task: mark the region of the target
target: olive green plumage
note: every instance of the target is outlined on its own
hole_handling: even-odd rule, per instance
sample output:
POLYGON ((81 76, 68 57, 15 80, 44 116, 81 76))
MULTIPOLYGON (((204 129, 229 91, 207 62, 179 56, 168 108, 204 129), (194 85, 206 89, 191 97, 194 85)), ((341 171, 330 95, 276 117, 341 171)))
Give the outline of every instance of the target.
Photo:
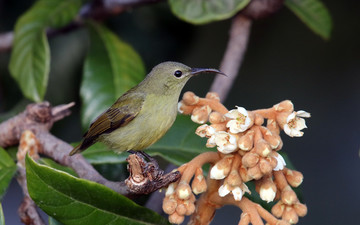
POLYGON ((161 138, 172 125, 175 120, 177 113, 177 104, 180 93, 187 81, 193 76, 202 72, 208 72, 221 73, 220 71, 213 69, 191 68, 178 62, 164 62, 154 67, 143 81, 120 97, 115 103, 92 122, 89 129, 85 134, 80 144, 71 151, 70 155, 83 151, 96 142, 101 141, 117 152, 121 152, 131 150, 139 151, 146 148, 161 138))

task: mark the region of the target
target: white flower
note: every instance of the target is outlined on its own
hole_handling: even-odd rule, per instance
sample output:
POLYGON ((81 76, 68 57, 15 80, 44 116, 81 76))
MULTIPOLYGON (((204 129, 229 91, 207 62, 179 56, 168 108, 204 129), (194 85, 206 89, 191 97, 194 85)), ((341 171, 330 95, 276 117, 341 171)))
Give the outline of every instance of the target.
POLYGON ((226 154, 234 152, 237 148, 237 142, 236 137, 224 131, 220 131, 215 133, 215 142, 218 147, 217 148, 219 152, 226 154))
POLYGON ((274 156, 277 161, 277 164, 276 167, 272 170, 277 171, 282 170, 286 164, 286 163, 284 159, 280 154, 277 154, 274 156))
POLYGON ((225 178, 227 174, 225 174, 225 170, 223 169, 219 169, 216 163, 215 166, 212 167, 210 171, 210 178, 213 179, 220 180, 225 178))
POLYGON ((224 184, 220 186, 218 190, 218 193, 220 197, 223 197, 230 193, 230 190, 227 184, 224 184))
POLYGON ((307 128, 307 127, 303 118, 310 118, 310 113, 301 110, 297 112, 293 111, 287 118, 286 124, 284 126, 284 132, 291 137, 299 137, 303 136, 303 132, 301 132, 302 129, 307 128), (304 117, 302 118, 299 117, 304 117))
POLYGON ((272 187, 269 186, 268 188, 260 188, 260 198, 268 203, 274 200, 275 196, 276 196, 276 192, 274 191, 272 187))
POLYGON ((204 124, 200 126, 196 129, 195 133, 199 136, 201 137, 205 137, 209 138, 215 134, 215 129, 212 127, 206 124, 204 124))
POLYGON ((232 191, 233 196, 235 200, 235 201, 239 201, 241 200, 244 193, 243 192, 241 188, 239 187, 235 187, 232 191))
POLYGON ((172 195, 174 193, 175 189, 175 183, 171 183, 170 185, 169 183, 168 189, 167 187, 165 195, 168 196, 172 195))
POLYGON ((215 147, 216 145, 215 139, 215 135, 213 135, 207 140, 206 147, 211 148, 215 147))
POLYGON ((248 129, 251 123, 248 113, 245 108, 236 106, 237 108, 238 109, 231 110, 226 114, 224 115, 227 117, 231 119, 231 120, 227 122, 226 127, 228 127, 229 128, 231 133, 236 133, 243 132, 248 129))

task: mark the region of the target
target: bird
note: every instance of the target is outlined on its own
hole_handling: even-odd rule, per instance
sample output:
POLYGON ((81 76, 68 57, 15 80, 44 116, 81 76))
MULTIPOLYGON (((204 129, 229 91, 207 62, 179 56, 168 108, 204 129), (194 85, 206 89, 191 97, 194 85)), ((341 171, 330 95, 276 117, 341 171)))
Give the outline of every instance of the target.
POLYGON ((201 73, 215 73, 225 75, 220 71, 216 69, 206 68, 191 68, 181 63, 168 61, 159 64, 154 67, 141 83, 135 86, 119 97, 113 105, 98 116, 90 125, 88 131, 84 134, 80 144, 73 148, 69 155, 71 156, 85 150, 96 142, 102 142, 115 152, 120 153, 126 151, 130 153, 135 153, 139 152, 149 156, 142 151, 151 145, 165 135, 176 119, 178 101, 181 91, 189 79, 194 76, 201 73))

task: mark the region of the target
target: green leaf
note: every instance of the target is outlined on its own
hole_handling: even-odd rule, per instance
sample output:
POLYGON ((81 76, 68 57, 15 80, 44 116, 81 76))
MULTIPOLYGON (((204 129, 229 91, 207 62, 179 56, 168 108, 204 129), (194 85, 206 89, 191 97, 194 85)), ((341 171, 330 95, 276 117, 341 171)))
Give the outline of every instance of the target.
POLYGON ((85 60, 84 73, 80 93, 83 101, 82 112, 82 124, 84 129, 88 128, 90 122, 94 119, 107 108, 111 106, 115 101, 119 97, 128 90, 140 82, 145 77, 145 70, 144 65, 140 57, 131 46, 121 40, 107 28, 95 22, 88 22, 91 43, 90 48, 85 60))
POLYGON ((328 10, 322 2, 318 0, 285 0, 285 5, 296 14, 296 16, 300 18, 312 31, 326 40, 330 38, 332 27, 332 21, 331 16, 328 10))
POLYGON ((8 186, 16 171, 16 166, 13 160, 7 153, 4 149, 0 147, 0 203, 4 195, 8 187, 8 186))
POLYGON ((49 225, 63 225, 63 224, 59 222, 55 219, 53 217, 49 216, 49 225))
POLYGON ((50 52, 45 30, 48 27, 60 27, 70 22, 77 13, 81 5, 81 0, 39 0, 22 16, 18 20, 15 27, 15 31, 13 48, 11 56, 9 68, 12 75, 19 85, 24 95, 28 98, 34 101, 39 102, 43 100, 46 90, 50 65, 50 52))
POLYGON ((86 151, 82 152, 82 154, 89 163, 94 164, 111 164, 124 163, 129 154, 128 153, 124 153, 118 154, 113 151, 106 146, 105 144, 101 143, 95 143, 95 144, 88 148, 86 151))
POLYGON ((125 197, 102 185, 86 180, 74 177, 64 172, 42 165, 38 164, 27 155, 26 158, 26 171, 29 193, 31 197, 41 209, 61 223, 69 225, 94 225, 109 224, 113 225, 120 224, 168 224, 167 220, 149 209, 142 207, 125 197))
POLYGON ((195 0, 168 0, 172 11, 175 15, 181 19, 190 23, 197 24, 203 24, 215 21, 227 19, 234 15, 240 10, 247 6, 250 0, 195 0))
POLYGON ((5 225, 5 221, 2 207, 1 202, 0 204, 0 225, 5 225))
POLYGON ((196 156, 201 153, 209 151, 214 151, 217 149, 210 149, 205 146, 206 140, 204 137, 203 139, 195 134, 195 130, 200 125, 192 122, 189 116, 178 115, 176 120, 174 124, 171 129, 167 132, 165 136, 146 150, 150 155, 158 155, 170 162, 178 166, 188 162, 196 156))
POLYGON ((39 162, 45 165, 54 169, 62 171, 71 174, 69 175, 77 176, 77 175, 74 170, 68 167, 61 165, 57 163, 51 159, 47 158, 40 158, 39 162))

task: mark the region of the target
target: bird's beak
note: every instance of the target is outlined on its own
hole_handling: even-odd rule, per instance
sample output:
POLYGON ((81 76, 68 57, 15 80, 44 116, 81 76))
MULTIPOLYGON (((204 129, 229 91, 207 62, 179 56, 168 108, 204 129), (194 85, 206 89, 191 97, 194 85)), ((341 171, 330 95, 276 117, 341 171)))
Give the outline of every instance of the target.
POLYGON ((216 69, 206 68, 192 68, 190 74, 192 75, 196 75, 200 73, 215 73, 220 74, 226 76, 227 76, 227 75, 220 71, 216 69))

